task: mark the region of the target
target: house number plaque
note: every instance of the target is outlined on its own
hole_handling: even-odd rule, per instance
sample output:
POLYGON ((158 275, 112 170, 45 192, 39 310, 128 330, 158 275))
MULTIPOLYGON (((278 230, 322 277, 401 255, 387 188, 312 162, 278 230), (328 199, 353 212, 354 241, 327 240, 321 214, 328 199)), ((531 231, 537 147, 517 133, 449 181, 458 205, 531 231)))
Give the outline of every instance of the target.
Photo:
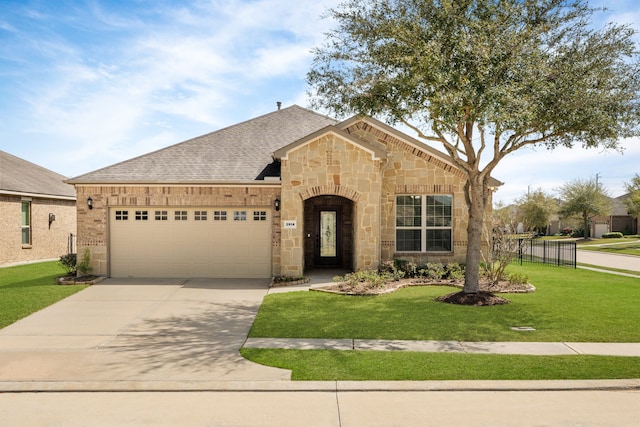
POLYGON ((285 220, 284 223, 284 229, 295 229, 297 228, 297 224, 296 220, 285 220))

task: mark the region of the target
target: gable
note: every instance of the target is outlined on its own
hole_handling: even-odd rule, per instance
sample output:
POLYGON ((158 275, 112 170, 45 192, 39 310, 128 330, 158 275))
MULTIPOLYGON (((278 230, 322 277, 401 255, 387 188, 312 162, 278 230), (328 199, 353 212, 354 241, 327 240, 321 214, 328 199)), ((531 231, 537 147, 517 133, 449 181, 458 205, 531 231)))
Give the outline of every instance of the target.
MULTIPOLYGON (((338 128, 342 129, 354 137, 369 140, 374 144, 378 144, 388 150, 392 147, 400 150, 410 156, 414 156, 425 161, 428 165, 442 170, 459 178, 466 180, 467 175, 454 164, 450 156, 437 150, 434 148, 374 118, 367 116, 355 116, 336 125, 338 128)), ((492 187, 498 187, 504 183, 494 178, 490 178, 490 183, 492 187)))
POLYGON ((380 160, 386 157, 386 152, 382 149, 372 144, 365 140, 355 138, 348 133, 334 126, 328 126, 275 151, 273 155, 274 158, 287 161, 289 153, 296 151, 305 147, 309 144, 325 136, 332 134, 336 136, 347 143, 352 145, 370 154, 372 160, 380 160))

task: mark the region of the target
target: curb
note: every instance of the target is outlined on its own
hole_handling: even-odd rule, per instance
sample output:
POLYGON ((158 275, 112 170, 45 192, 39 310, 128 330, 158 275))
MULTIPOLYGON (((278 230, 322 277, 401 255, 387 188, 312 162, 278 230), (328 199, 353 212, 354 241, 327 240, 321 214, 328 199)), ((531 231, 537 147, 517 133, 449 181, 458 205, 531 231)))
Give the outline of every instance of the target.
POLYGON ((330 392, 334 393, 347 392, 448 392, 473 391, 640 391, 640 379, 624 379, 622 380, 525 380, 505 381, 495 380, 473 381, 266 381, 135 381, 46 381, 0 382, 0 393, 23 393, 104 392, 330 392))

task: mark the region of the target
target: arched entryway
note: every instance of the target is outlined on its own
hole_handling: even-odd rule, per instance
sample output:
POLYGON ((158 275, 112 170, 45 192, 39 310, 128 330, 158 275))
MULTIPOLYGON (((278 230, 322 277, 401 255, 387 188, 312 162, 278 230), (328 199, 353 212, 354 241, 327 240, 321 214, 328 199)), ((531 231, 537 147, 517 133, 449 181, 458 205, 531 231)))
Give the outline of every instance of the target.
POLYGON ((330 268, 353 269, 354 241, 354 207, 352 201, 344 197, 333 195, 326 195, 309 198, 304 203, 304 237, 305 271, 320 268, 330 268))

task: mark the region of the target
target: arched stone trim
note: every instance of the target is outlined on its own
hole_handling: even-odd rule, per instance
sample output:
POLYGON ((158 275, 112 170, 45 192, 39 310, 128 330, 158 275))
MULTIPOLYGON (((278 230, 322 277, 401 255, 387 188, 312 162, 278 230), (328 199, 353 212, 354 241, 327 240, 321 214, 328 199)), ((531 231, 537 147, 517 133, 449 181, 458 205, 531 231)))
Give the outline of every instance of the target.
POLYGON ((300 192, 300 196, 303 201, 314 197, 326 195, 335 195, 343 197, 348 199, 354 202, 357 202, 361 196, 361 193, 348 187, 339 185, 322 185, 308 188, 300 192))

